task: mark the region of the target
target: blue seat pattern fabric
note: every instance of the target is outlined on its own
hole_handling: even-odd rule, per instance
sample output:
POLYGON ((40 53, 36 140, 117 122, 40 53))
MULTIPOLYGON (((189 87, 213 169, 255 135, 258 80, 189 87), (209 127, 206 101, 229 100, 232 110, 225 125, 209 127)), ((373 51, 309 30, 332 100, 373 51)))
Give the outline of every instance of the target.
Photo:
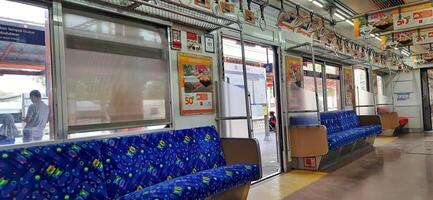
POLYGON ((365 130, 362 128, 353 128, 355 129, 351 129, 331 134, 328 135, 328 146, 330 151, 334 150, 354 142, 357 140, 365 137, 365 130))
POLYGON ((366 130, 365 136, 368 137, 368 136, 381 134, 382 130, 382 129, 381 125, 370 125, 366 126, 363 126, 359 127, 362 128, 366 130))
POLYGON ((101 161, 100 152, 101 146, 101 142, 78 142, 76 143, 67 143, 16 149, 4 150, 0 151, 0 199, 82 199, 106 199, 107 195, 104 180, 103 165, 101 161))
POLYGON ((325 126, 327 129, 327 133, 330 134, 342 131, 336 112, 323 112, 325 113, 320 113, 320 118, 321 124, 325 126))
POLYGON ((161 199, 168 200, 179 200, 200 199, 204 199, 209 196, 219 193, 226 190, 258 179, 259 171, 257 165, 251 164, 238 164, 234 165, 229 165, 210 170, 206 170, 185 176, 180 177, 151 186, 139 191, 134 192, 124 196, 119 199, 124 200, 161 199))
POLYGON ((351 128, 356 128, 360 126, 360 123, 355 111, 351 110, 347 111, 340 111, 336 113, 338 115, 339 121, 340 124, 343 131, 346 130, 353 129, 351 128))
POLYGON ((108 194, 110 198, 117 198, 134 191, 139 190, 158 183, 178 177, 201 171, 224 166, 225 162, 220 140, 217 132, 214 127, 203 127, 197 128, 136 136, 113 138, 105 140, 102 151, 105 161, 105 174, 108 194))

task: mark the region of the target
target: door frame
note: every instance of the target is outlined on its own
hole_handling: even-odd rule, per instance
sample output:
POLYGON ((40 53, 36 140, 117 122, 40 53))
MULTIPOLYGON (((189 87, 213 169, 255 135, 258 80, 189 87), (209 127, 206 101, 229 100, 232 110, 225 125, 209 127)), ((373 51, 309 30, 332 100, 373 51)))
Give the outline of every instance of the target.
MULTIPOLYGON (((280 79, 282 71, 281 66, 281 62, 280 47, 274 43, 269 43, 261 40, 259 41, 253 41, 246 39, 244 41, 245 43, 254 44, 266 47, 274 52, 273 71, 274 69, 274 91, 276 100, 277 130, 276 136, 277 158, 279 161, 280 167, 279 172, 264 177, 259 181, 262 181, 282 173, 285 172, 285 164, 287 161, 287 156, 284 156, 286 141, 283 133, 284 129, 283 126, 282 107, 281 102, 280 79)), ((220 77, 219 81, 224 81, 224 60, 223 39, 226 38, 232 39, 238 41, 240 41, 239 37, 233 36, 232 34, 228 34, 222 31, 218 32, 218 43, 220 51, 218 56, 219 76, 220 77)), ((222 125, 222 121, 237 120, 252 120, 252 118, 248 118, 248 116, 224 117, 221 117, 222 102, 218 101, 218 105, 220 109, 218 109, 217 119, 218 128, 221 129, 222 125)), ((220 96, 219 92, 222 90, 219 87, 218 96, 220 96)), ((252 137, 254 135, 254 131, 253 134, 249 135, 252 137)), ((244 70, 243 73, 247 73, 244 70)), ((249 100, 250 106, 251 108, 251 104, 249 100)), ((222 84, 217 84, 220 86, 222 84)))
POLYGON ((423 125, 424 131, 431 131, 432 129, 432 114, 430 102, 430 92, 432 92, 429 88, 428 77, 428 70, 433 70, 433 68, 422 68, 420 71, 421 80, 422 103, 422 107, 423 125), (427 94, 429 95, 424 95, 427 94))

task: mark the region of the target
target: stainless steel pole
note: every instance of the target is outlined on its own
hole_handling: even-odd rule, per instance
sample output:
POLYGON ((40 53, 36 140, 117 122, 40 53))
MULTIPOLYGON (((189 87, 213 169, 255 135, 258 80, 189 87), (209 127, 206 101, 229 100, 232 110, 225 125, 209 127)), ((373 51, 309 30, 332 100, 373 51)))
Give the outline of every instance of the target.
POLYGON ((243 72, 244 86, 244 91, 245 101, 246 111, 247 121, 248 137, 251 138, 252 138, 253 134, 252 126, 252 122, 250 103, 249 93, 248 86, 247 71, 245 53, 244 40, 244 36, 242 24, 240 23, 239 22, 240 32, 240 43, 241 47, 242 65, 243 72))
POLYGON ((312 40, 311 45, 312 65, 313 63, 314 78, 315 92, 316 102, 317 116, 319 124, 320 124, 320 113, 319 100, 317 84, 316 75, 315 59, 314 46, 314 32, 311 37, 312 40))

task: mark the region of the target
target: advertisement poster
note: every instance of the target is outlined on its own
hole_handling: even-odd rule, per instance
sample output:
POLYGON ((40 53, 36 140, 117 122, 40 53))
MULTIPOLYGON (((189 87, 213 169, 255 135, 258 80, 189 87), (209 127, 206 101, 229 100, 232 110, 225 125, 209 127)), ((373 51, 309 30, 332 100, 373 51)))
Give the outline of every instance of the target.
POLYGON ((191 54, 183 53, 179 53, 177 59, 178 57, 178 75, 179 79, 180 107, 180 111, 181 115, 188 115, 210 113, 214 113, 213 90, 213 86, 212 67, 213 61, 211 57, 202 56, 191 54))
POLYGON ((354 84, 352 70, 350 67, 343 67, 344 79, 345 90, 344 95, 345 93, 345 102, 346 106, 353 106, 354 94, 354 84))
POLYGON ((199 7, 204 8, 208 10, 211 8, 211 1, 209 0, 194 0, 194 4, 199 7))
POLYGON ((433 43, 433 29, 431 28, 427 29, 421 29, 419 32, 412 34, 413 40, 412 38, 413 42, 414 45, 419 44, 424 44, 433 43))
POLYGON ((201 36, 196 33, 191 32, 187 32, 187 47, 189 51, 201 52, 202 48, 201 40, 201 36))
POLYGON ((182 47, 181 36, 181 32, 180 30, 172 29, 172 49, 176 50, 180 50, 182 47))
POLYGON ((222 1, 218 2, 220 3, 221 14, 222 13, 226 15, 233 16, 235 15, 236 4, 229 2, 222 1))
POLYGON ((414 33, 412 31, 409 31, 405 32, 398 32, 393 34, 381 36, 381 45, 382 49, 387 49, 396 47, 400 47, 409 46, 413 45, 413 37, 414 33))
POLYGON ((303 78, 302 67, 302 58, 300 57, 287 55, 285 56, 286 72, 287 82, 294 82, 298 87, 302 87, 303 78))
POLYGON ((373 33, 384 32, 393 30, 393 16, 391 11, 387 12, 376 13, 372 15, 368 15, 367 17, 363 16, 359 17, 354 20, 354 27, 355 36, 361 36, 361 33, 373 33))
POLYGON ((394 30, 399 30, 404 29, 413 28, 426 25, 433 24, 433 8, 432 8, 430 3, 426 3, 428 4, 425 4, 414 6, 403 8, 401 9, 400 14, 398 10, 394 10, 393 15, 394 30))
POLYGON ((255 13, 253 11, 246 9, 244 9, 244 18, 245 22, 252 24, 255 24, 256 16, 255 18, 255 13))

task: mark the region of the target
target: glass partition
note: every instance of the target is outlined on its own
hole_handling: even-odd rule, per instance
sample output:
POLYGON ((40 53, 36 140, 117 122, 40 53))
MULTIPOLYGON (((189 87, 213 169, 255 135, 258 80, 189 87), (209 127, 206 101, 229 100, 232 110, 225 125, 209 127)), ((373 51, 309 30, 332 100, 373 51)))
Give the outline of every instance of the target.
MULTIPOLYGON (((288 110, 291 111, 310 111, 315 112, 317 111, 316 96, 314 91, 311 91, 311 88, 305 89, 300 87, 294 82, 288 82, 287 90, 288 96, 288 110)), ((313 82, 313 86, 314 88, 314 84, 313 82)))
POLYGON ((357 114, 360 115, 371 115, 375 114, 374 105, 374 97, 373 93, 371 93, 362 89, 358 87, 356 89, 356 100, 357 114))

